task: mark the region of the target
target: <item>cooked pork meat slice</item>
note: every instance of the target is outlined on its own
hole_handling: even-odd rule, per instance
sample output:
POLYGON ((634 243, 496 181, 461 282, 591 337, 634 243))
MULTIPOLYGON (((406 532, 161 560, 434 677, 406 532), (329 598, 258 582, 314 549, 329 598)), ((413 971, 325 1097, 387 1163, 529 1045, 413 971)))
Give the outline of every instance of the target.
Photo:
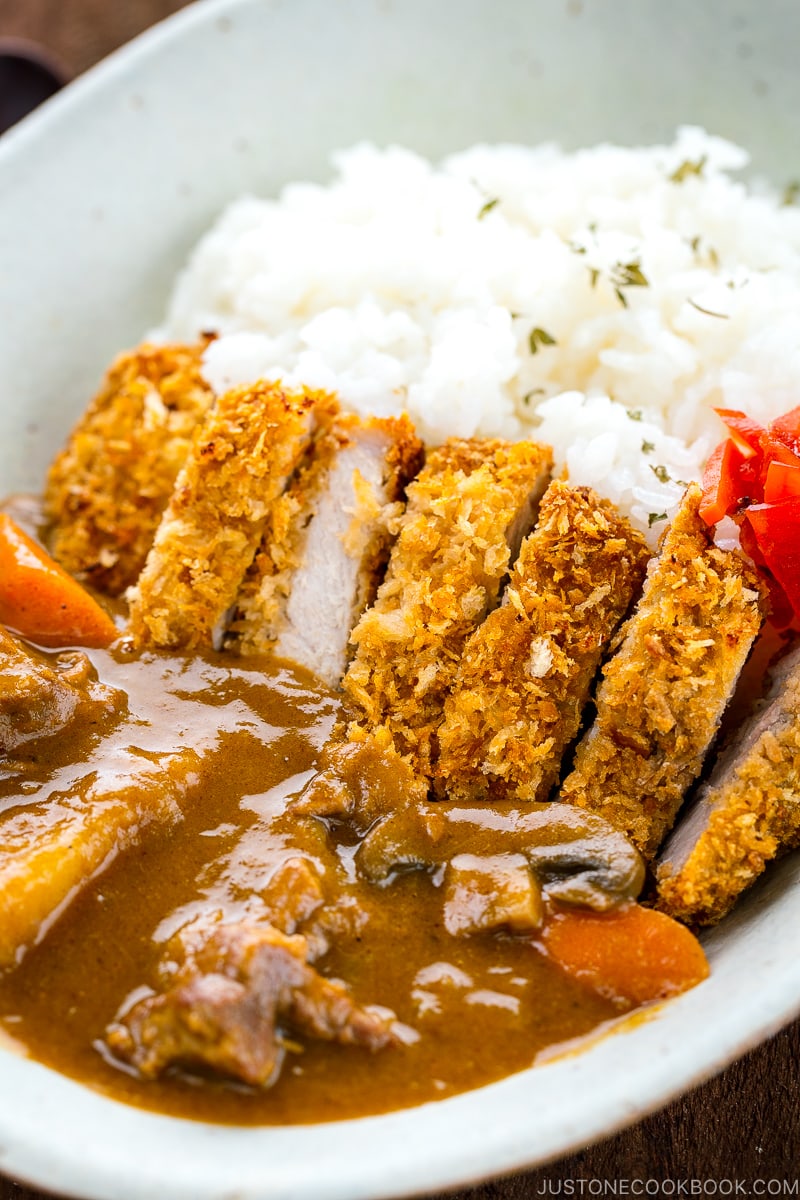
POLYGON ((219 643, 226 615, 253 560, 272 511, 309 444, 317 410, 329 412, 334 403, 329 396, 305 391, 288 391, 278 384, 261 383, 233 390, 220 397, 197 432, 188 457, 175 482, 175 486, 139 580, 131 592, 131 630, 135 645, 190 649, 219 643))
POLYGON ((207 342, 192 346, 174 345, 158 346, 144 345, 119 357, 110 369, 100 391, 74 429, 67 444, 50 468, 45 495, 46 511, 52 523, 52 549, 55 557, 67 570, 110 595, 118 595, 135 582, 142 569, 162 513, 170 497, 176 477, 188 453, 194 431, 212 404, 213 393, 201 375, 201 357, 207 342))
POLYGON ((536 530, 525 539, 501 604, 468 639, 444 707, 444 721, 438 732, 439 756, 434 775, 436 791, 453 799, 490 799, 545 800, 557 779, 563 752, 578 732, 581 715, 604 650, 639 589, 648 557, 644 540, 613 507, 586 488, 573 488, 555 481, 542 499, 536 530))
POLYGON ((531 442, 509 443, 497 440, 453 440, 430 452, 425 468, 407 490, 408 500, 386 574, 373 607, 365 613, 351 635, 356 652, 344 680, 344 688, 362 709, 368 725, 388 728, 400 753, 409 754, 419 772, 429 773, 435 754, 435 735, 442 718, 443 701, 452 684, 467 637, 498 601, 501 585, 533 518, 548 478, 551 462, 550 450, 531 442))
POLYGON ((561 800, 600 813, 629 836, 646 857, 652 857, 672 823, 688 788, 697 776, 764 616, 764 593, 754 569, 738 552, 720 550, 699 514, 700 488, 690 486, 650 568, 641 601, 620 634, 621 644, 605 668, 596 699, 597 717, 577 749, 574 768, 562 787, 561 800))
POLYGON ((800 845, 800 646, 782 661, 775 673, 767 699, 739 731, 718 760, 708 781, 701 789, 689 812, 681 819, 662 850, 657 871, 660 908, 688 923, 712 924, 727 914, 741 892, 759 876, 766 864, 782 850, 800 845))
POLYGON ((28 647, 0 626, 0 759, 12 755, 30 740, 61 734, 81 710, 84 717, 90 707, 100 716, 125 709, 125 697, 121 692, 98 681, 94 669, 86 656, 79 651, 46 656, 28 647))
POLYGON ((307 943, 301 936, 286 936, 270 926, 244 921, 234 924, 220 925, 201 935, 166 992, 138 1001, 106 1034, 111 1051, 135 1065, 142 1075, 152 1079, 174 1064, 205 1067, 257 1086, 270 1085, 280 1068, 285 1044, 284 1030, 346 1045, 363 1046, 375 1051, 398 1042, 392 1013, 358 1007, 343 984, 326 979, 307 963, 307 943))
POLYGON ((243 654, 272 651, 311 670, 332 687, 338 687, 346 666, 350 631, 374 596, 388 555, 391 525, 402 511, 399 502, 405 486, 419 468, 423 450, 408 419, 362 419, 353 414, 340 414, 323 436, 317 439, 314 457, 281 499, 263 544, 237 598, 237 613, 231 625, 231 643, 243 654))

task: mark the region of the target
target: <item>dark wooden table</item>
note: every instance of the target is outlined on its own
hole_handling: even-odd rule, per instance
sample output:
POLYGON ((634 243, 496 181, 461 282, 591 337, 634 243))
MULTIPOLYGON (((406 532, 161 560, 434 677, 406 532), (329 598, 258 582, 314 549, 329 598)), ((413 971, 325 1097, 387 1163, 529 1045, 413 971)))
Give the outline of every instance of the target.
MULTIPOLYGON (((540 1170, 485 1185, 460 1195, 475 1200, 515 1200, 537 1196, 671 1195, 680 1196, 734 1195, 799 1196, 800 1154, 800 1020, 716 1078, 626 1132, 540 1170)), ((69 75, 77 74, 151 24, 184 6, 186 0, 0 0, 0 35, 35 39, 53 52, 69 75)), ((0 1200, 43 1200, 42 1194, 0 1177, 0 1200)))

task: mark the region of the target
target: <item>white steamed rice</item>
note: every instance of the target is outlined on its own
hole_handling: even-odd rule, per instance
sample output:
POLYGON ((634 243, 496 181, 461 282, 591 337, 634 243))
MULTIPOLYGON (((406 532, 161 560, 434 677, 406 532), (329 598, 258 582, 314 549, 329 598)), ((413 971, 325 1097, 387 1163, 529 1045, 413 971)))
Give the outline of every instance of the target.
POLYGON ((426 439, 436 443, 451 435, 534 436, 551 444, 573 483, 593 485, 655 535, 689 479, 699 478, 705 458, 723 432, 712 406, 741 408, 764 422, 800 403, 800 214, 765 188, 749 188, 730 176, 748 162, 746 152, 696 128, 684 128, 672 146, 629 149, 606 145, 568 155, 554 147, 478 146, 434 166, 408 150, 361 145, 335 156, 336 176, 328 186, 293 183, 275 200, 245 198, 233 203, 199 244, 176 287, 160 337, 186 340, 209 328, 223 335, 206 351, 206 375, 217 391, 264 376, 334 390, 349 408, 384 416, 407 410, 426 439))

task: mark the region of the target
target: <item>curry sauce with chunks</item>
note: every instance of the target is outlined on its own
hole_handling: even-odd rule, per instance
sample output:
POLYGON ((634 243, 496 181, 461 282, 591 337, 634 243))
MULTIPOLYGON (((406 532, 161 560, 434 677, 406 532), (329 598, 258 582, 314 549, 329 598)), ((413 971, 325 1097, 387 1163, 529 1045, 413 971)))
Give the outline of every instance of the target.
MULTIPOLYGON (((587 1033, 636 1005, 615 983, 577 978, 548 952, 547 928, 558 929, 558 916, 606 889, 637 890, 641 880, 636 856, 608 831, 565 819, 560 806, 430 806, 438 829, 419 811, 425 800, 404 768, 370 742, 349 744, 338 759, 334 734, 347 715, 341 699, 301 669, 275 659, 241 662, 219 653, 179 657, 123 649, 60 654, 29 651, 38 665, 73 675, 81 659, 86 708, 77 708, 63 734, 22 739, 2 768, 0 836, 5 895, 24 906, 26 886, 43 913, 47 905, 35 888, 55 886, 53 878, 24 879, 46 848, 66 859, 100 828, 119 796, 120 755, 141 759, 151 771, 139 777, 139 826, 122 832, 89 870, 93 845, 81 853, 90 880, 61 915, 54 906, 0 980, 0 1015, 6 1032, 37 1059, 129 1103, 182 1115, 236 1123, 319 1121, 393 1109, 441 1098, 530 1066, 543 1049, 587 1033), (268 930, 279 952, 305 969, 278 981, 277 992, 306 989, 305 1009, 327 1005, 318 983, 337 988, 324 1014, 299 1010, 277 993, 275 981, 244 972, 225 951, 182 985, 188 1005, 193 985, 223 979, 240 988, 227 1015, 224 1000, 195 990, 195 1011, 178 1012, 177 1032, 155 1022, 157 998, 176 998, 192 940, 207 945, 220 931, 244 931, 251 939, 268 930), (231 1036, 232 1020, 248 1021, 248 989, 266 1012, 261 1024, 250 1022, 238 1048, 220 1057, 220 1042, 231 1036), (27 845, 11 844, 24 814, 27 845), (526 887, 537 869, 546 887, 526 887), (548 899, 546 879, 562 899, 548 899)), ((662 994, 685 984, 686 961, 696 973, 703 957, 688 955, 671 981, 667 967, 662 994)))

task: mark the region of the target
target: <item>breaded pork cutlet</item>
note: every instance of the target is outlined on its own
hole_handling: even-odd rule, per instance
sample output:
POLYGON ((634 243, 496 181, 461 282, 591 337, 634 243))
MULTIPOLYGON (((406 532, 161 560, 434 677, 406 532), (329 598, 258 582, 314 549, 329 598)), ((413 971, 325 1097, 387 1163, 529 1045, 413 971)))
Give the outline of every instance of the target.
POLYGON ((288 390, 274 382, 233 389, 220 398, 196 433, 189 455, 175 482, 175 486, 139 580, 130 593, 130 628, 136 645, 188 649, 220 644, 223 623, 256 553, 273 508, 310 443, 317 409, 331 411, 336 404, 327 394, 288 390))
POLYGON ((137 580, 177 475, 187 455, 195 428, 213 403, 213 393, 201 375, 201 358, 206 342, 195 345, 142 346, 119 357, 109 371, 99 391, 49 470, 45 494, 46 513, 52 523, 51 546, 54 556, 69 571, 109 595, 118 595, 137 580))
POLYGON ((700 489, 694 484, 687 489, 678 512, 665 535, 659 556, 652 561, 641 600, 621 633, 621 644, 606 666, 596 699, 597 717, 577 749, 574 768, 562 787, 561 800, 604 815, 615 827, 628 834, 645 857, 652 857, 674 820, 688 787, 696 779, 764 616, 764 592, 753 567, 737 552, 716 548, 711 532, 699 515, 700 489))
POLYGON ((356 652, 344 680, 344 689, 361 708, 369 725, 388 728, 400 753, 410 755, 417 769, 427 774, 433 762, 434 736, 443 716, 443 700, 452 685, 466 638, 497 602, 502 582, 530 526, 550 473, 550 450, 531 442, 452 439, 430 453, 424 469, 407 490, 407 505, 384 579, 373 607, 365 613, 351 635, 356 652))
POLYGON ((402 513, 401 499, 406 485, 422 464, 422 446, 408 418, 362 418, 350 413, 338 415, 315 443, 314 454, 273 510, 260 550, 238 595, 236 615, 229 628, 229 644, 243 654, 271 651, 307 667, 332 687, 338 687, 347 663, 349 633, 373 598, 389 553, 390 527, 402 513))
POLYGON ((434 779, 436 790, 454 800, 546 800, 557 777, 564 750, 575 736, 603 652, 639 590, 649 556, 644 540, 613 507, 587 488, 576 488, 554 481, 543 497, 535 530, 524 540, 500 607, 488 615, 467 642, 444 708, 445 720, 438 732, 439 756, 434 779))
POLYGON ((691 924, 712 924, 727 914, 742 891, 752 883, 779 852, 800 845, 800 646, 784 659, 774 673, 768 697, 719 758, 710 778, 663 848, 657 871, 659 906, 669 914, 691 924))

